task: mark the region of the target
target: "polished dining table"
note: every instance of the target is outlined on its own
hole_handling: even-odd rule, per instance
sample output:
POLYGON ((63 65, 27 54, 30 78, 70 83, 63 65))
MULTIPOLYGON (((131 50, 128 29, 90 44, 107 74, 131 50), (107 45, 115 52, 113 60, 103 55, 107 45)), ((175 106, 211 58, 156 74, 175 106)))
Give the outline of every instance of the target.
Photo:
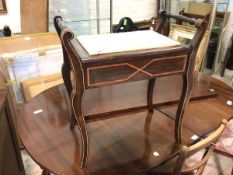
MULTIPOLYGON (((85 92, 83 110, 90 142, 89 157, 86 167, 80 169, 81 137, 79 129, 70 130, 69 126, 70 114, 70 102, 63 84, 51 88, 43 92, 24 105, 17 119, 17 129, 21 140, 25 148, 34 161, 43 169, 43 174, 86 175, 118 175, 143 174, 165 162, 177 155, 181 145, 175 141, 174 134, 175 116, 182 89, 182 75, 173 75, 168 77, 161 77, 157 78, 153 96, 153 106, 156 110, 149 112, 147 108, 147 100, 144 94, 147 92, 148 81, 144 80, 97 88, 89 89, 85 92)), ((233 116, 233 110, 232 106, 233 96, 233 90, 229 86, 214 78, 200 73, 195 73, 195 79, 192 94, 184 115, 182 129, 182 143, 186 145, 191 145, 217 128, 223 118, 230 120, 233 116)))

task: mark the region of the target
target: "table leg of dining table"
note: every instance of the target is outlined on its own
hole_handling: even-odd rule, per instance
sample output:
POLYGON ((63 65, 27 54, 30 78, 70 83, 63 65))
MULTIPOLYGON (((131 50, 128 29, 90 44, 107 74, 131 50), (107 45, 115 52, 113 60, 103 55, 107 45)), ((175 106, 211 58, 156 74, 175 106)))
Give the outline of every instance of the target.
POLYGON ((149 112, 153 112, 153 91, 155 83, 156 78, 152 79, 149 79, 147 93, 147 102, 148 110, 149 112))

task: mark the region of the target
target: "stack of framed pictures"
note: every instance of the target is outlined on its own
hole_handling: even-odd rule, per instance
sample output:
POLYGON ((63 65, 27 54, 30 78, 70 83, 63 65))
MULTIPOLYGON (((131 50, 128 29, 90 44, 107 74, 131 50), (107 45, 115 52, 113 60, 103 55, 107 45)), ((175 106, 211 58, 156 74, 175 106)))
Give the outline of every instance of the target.
POLYGON ((10 105, 12 116, 13 114, 16 119, 18 110, 21 108, 24 103, 34 96, 40 93, 40 92, 63 82, 61 75, 61 68, 63 61, 63 55, 61 47, 60 42, 55 33, 41 33, 31 35, 17 36, 1 39, 0 44, 0 69, 3 77, 0 81, 1 88, 6 88, 6 85, 9 91, 8 96, 8 100, 10 101, 10 105))
MULTIPOLYGON (((25 100, 29 100, 34 95, 36 95, 42 91, 35 92, 35 88, 34 90, 27 86, 31 85, 35 86, 36 79, 38 85, 40 84, 43 90, 47 89, 46 85, 50 78, 45 76, 52 76, 56 77, 57 82, 58 77, 62 80, 62 76, 56 76, 54 75, 60 74, 60 70, 63 62, 62 51, 60 46, 59 48, 55 48, 42 51, 28 51, 11 54, 2 55, 1 65, 8 82, 16 103, 18 106, 22 106, 25 100), (26 92, 31 89, 34 92, 26 92)), ((53 84, 57 86, 57 83, 53 84)), ((58 81, 61 82, 62 84, 62 81, 58 81)), ((48 86, 51 87, 51 85, 48 86)))

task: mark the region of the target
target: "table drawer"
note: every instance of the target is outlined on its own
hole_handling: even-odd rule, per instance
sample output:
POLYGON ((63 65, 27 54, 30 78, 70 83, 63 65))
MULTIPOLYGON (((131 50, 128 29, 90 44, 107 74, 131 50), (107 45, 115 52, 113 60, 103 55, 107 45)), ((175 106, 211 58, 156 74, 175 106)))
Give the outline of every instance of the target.
POLYGON ((186 63, 187 59, 187 55, 181 55, 181 56, 158 58, 146 59, 142 59, 135 61, 118 63, 116 64, 112 64, 97 66, 95 66, 87 68, 86 76, 87 80, 87 87, 107 86, 113 84, 121 83, 129 81, 133 81, 137 80, 148 79, 154 77, 162 76, 166 75, 183 73, 185 70, 186 63))

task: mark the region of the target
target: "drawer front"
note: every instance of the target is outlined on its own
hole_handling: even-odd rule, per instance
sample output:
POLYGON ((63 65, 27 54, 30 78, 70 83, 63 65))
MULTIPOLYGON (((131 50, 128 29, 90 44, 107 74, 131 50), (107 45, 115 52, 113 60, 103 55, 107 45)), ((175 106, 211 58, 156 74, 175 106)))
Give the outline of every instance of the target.
POLYGON ((182 55, 180 56, 160 58, 148 59, 147 60, 143 59, 136 61, 121 63, 115 64, 111 64, 99 66, 95 66, 87 68, 86 76, 87 80, 87 88, 102 86, 106 86, 114 84, 122 83, 130 81, 134 81, 138 80, 147 79, 160 76, 183 73, 185 70, 186 63, 187 59, 187 55, 182 55))

